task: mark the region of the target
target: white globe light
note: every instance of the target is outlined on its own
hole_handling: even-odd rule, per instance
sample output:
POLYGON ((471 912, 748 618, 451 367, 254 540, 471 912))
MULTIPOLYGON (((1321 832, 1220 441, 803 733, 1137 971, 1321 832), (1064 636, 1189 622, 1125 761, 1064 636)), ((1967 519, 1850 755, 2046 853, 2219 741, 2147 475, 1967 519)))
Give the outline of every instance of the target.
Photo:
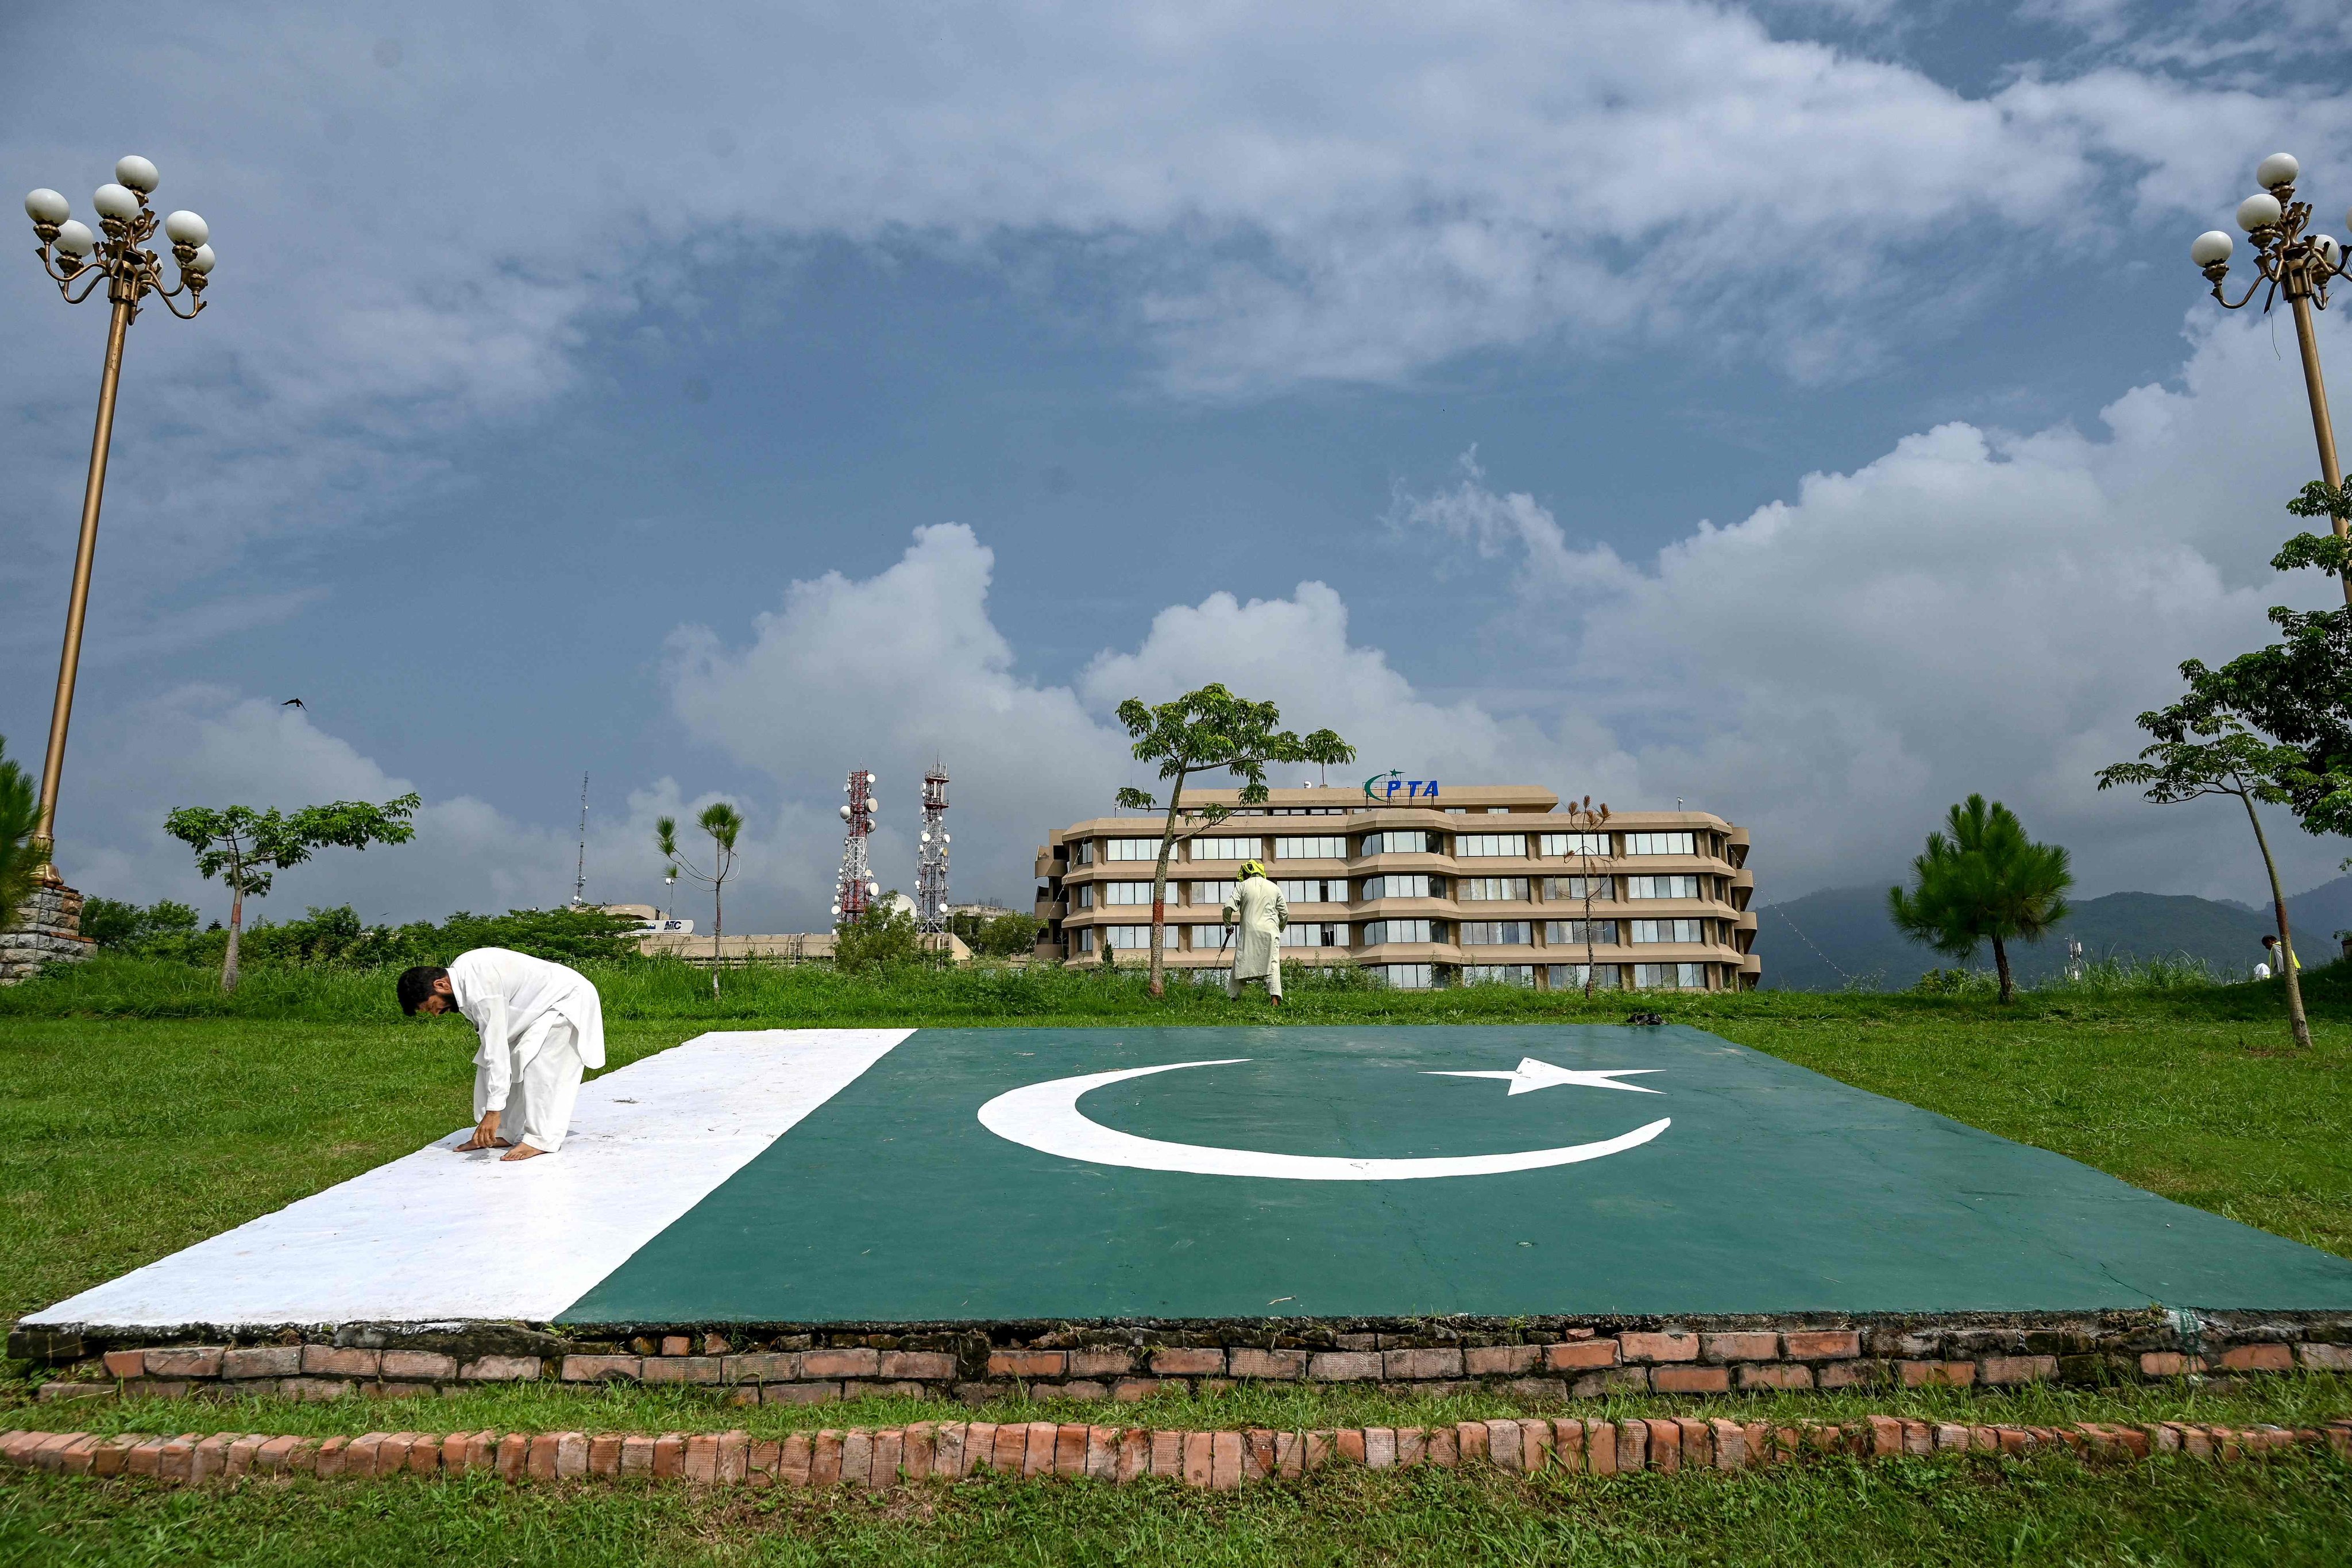
POLYGON ((2234 251, 2234 240, 2227 232, 2216 229, 2203 233, 2191 242, 2191 259, 2201 268, 2228 260, 2234 251))
POLYGON ((2281 205, 2275 197, 2267 194, 2258 194, 2246 198, 2237 208, 2236 220, 2241 227, 2251 233, 2278 223, 2283 212, 2281 205))
POLYGON ((69 256, 81 257, 89 255, 95 247, 96 237, 89 227, 77 220, 69 220, 59 226, 59 233, 55 243, 58 249, 69 256))
POLYGON ((2333 270, 2340 265, 2343 253, 2341 245, 2332 235, 2321 234, 2312 237, 2311 244, 2323 264, 2333 270))
POLYGON ((844 821, 849 820, 851 814, 850 805, 845 805, 838 808, 838 814, 844 821))
POLYGON ((143 157, 130 155, 119 160, 115 169, 115 179, 121 184, 140 193, 152 193, 159 184, 159 175, 154 164, 143 157))
POLYGON ((110 183, 100 186, 93 195, 93 204, 101 216, 126 220, 135 216, 141 210, 137 194, 121 184, 110 183))
POLYGON ((36 188, 25 197, 25 211, 34 222, 53 225, 63 224, 70 215, 69 202, 59 193, 47 188, 36 188))
POLYGON ((2264 158, 2257 167, 2257 183, 2267 191, 2294 184, 2300 173, 2299 161, 2289 153, 2278 153, 2264 158))
POLYGON ((197 274, 208 274, 214 268, 215 259, 213 247, 206 244, 198 247, 183 270, 197 274))
POLYGON ((165 235, 174 245, 199 246, 205 244, 209 235, 208 226, 199 214, 183 208, 167 216, 163 225, 165 235))

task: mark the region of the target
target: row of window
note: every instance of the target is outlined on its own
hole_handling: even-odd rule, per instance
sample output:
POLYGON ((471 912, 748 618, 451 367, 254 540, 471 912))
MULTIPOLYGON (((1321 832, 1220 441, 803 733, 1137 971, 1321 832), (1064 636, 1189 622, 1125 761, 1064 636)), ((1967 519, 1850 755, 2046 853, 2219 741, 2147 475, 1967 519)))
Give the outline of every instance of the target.
MULTIPOLYGON (((1450 897, 1465 901, 1530 901, 1531 889, 1538 887, 1548 901, 1618 901, 1617 879, 1608 877, 1458 878, 1409 873, 1361 879, 1360 900, 1450 897)), ((1706 887, 1717 879, 1681 874, 1623 877, 1625 900, 1702 899, 1712 895, 1706 887)), ((1080 883, 1073 892, 1076 908, 1150 905, 1153 883, 1139 881, 1080 883)), ((1276 884, 1286 902, 1349 902, 1348 879, 1277 879, 1276 884)), ((1191 905, 1223 904, 1232 900, 1238 884, 1232 880, 1178 882, 1169 882, 1171 900, 1187 888, 1191 905)))
POLYGON ((1582 991, 1589 977, 1596 989, 1708 989, 1710 964, 1687 963, 1665 964, 1601 965, 1467 964, 1454 968, 1429 963, 1370 965, 1367 969, 1393 989, 1427 990, 1446 983, 1449 978, 1462 984, 1495 984, 1533 987, 1539 973, 1547 988, 1553 991, 1582 991))
MULTIPOLYGON (((1467 834, 1453 835, 1456 858, 1526 858, 1533 838, 1539 857, 1614 857, 1613 836, 1606 833, 1467 834)), ((1360 838, 1360 855, 1425 853, 1444 855, 1446 835, 1424 830, 1368 832, 1360 838)), ((1096 864, 1098 842, 1103 861, 1156 861, 1160 848, 1158 838, 1112 838, 1079 840, 1076 846, 1075 864, 1096 864)), ((1200 837, 1187 841, 1188 858, 1195 861, 1257 859, 1264 852, 1265 840, 1257 837, 1200 837)), ((1272 859, 1349 858, 1349 836, 1276 837, 1272 859)), ((1696 855, 1697 837, 1693 831, 1622 834, 1624 856, 1696 855)))
MULTIPOLYGON (((1542 923, 1546 946, 1643 945, 1717 942, 1718 922, 1696 918, 1646 921, 1547 921, 1542 923)), ((1456 942, 1465 946, 1533 946, 1535 921, 1459 921, 1420 919, 1372 921, 1360 926, 1360 944, 1367 947, 1392 943, 1456 942)), ((1278 942, 1285 947, 1351 947, 1349 922, 1293 921, 1282 932, 1278 942)), ((1115 949, 1149 949, 1150 927, 1146 925, 1079 928, 1076 936, 1078 952, 1096 952, 1097 942, 1115 949)), ((1199 924, 1162 926, 1164 949, 1178 948, 1178 931, 1190 930, 1192 950, 1202 951, 1229 946, 1232 938, 1224 926, 1199 924)))

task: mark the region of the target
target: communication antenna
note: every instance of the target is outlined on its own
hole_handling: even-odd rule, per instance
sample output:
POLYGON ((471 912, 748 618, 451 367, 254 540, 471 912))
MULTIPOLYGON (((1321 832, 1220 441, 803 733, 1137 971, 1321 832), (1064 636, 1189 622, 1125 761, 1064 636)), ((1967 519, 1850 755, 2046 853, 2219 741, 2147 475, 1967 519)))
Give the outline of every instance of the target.
POLYGON ((588 818, 588 803, 589 773, 583 771, 581 798, 578 858, 575 874, 575 887, 572 900, 573 907, 584 907, 584 867, 585 839, 588 818))
POLYGON ((950 778, 941 761, 937 760, 924 776, 922 786, 922 826, 919 845, 917 889, 918 920, 920 930, 926 933, 944 933, 948 928, 950 837, 945 826, 950 778))
POLYGON ((874 792, 877 777, 868 770, 861 769, 851 771, 845 786, 845 803, 837 810, 846 827, 835 900, 831 911, 837 922, 854 921, 866 910, 872 899, 878 895, 878 886, 871 878, 866 840, 871 834, 878 803, 874 792))

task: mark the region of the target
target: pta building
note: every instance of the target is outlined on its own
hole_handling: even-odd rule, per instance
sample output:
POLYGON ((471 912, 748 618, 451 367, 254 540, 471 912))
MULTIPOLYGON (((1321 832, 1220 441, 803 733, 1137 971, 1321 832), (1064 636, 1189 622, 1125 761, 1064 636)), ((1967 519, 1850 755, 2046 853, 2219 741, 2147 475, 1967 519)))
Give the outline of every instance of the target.
MULTIPOLYGON (((1268 801, 1179 841, 1169 868, 1165 963, 1173 969, 1225 968, 1221 910, 1244 860, 1261 859, 1284 893, 1291 922, 1283 938, 1285 963, 1354 963, 1406 989, 1476 981, 1581 989, 1587 982, 1608 988, 1751 989, 1760 981, 1747 832, 1707 812, 1620 813, 1600 826, 1559 812, 1556 794, 1528 786, 1460 786, 1381 776, 1360 787, 1272 789, 1268 801)), ((1036 854, 1038 956, 1079 963, 1149 962, 1153 875, 1161 819, 1157 815, 1097 818, 1058 830, 1036 854)), ((1237 789, 1186 791, 1186 806, 1236 803, 1237 789)))

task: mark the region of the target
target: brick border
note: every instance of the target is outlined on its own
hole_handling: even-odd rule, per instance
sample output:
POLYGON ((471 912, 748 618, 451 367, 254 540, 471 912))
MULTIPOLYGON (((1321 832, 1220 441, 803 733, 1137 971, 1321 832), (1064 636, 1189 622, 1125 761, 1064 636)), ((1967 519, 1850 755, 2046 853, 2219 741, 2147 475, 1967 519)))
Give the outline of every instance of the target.
POLYGON ((716 1434, 371 1433, 356 1438, 225 1434, 148 1437, 19 1430, 0 1434, 0 1466, 52 1474, 200 1484, 291 1474, 332 1479, 490 1475, 510 1483, 581 1479, 641 1480, 709 1485, 887 1488, 983 1474, 1129 1481, 1148 1476, 1219 1490, 1348 1464, 1377 1469, 1487 1464, 1507 1471, 1612 1476, 1637 1471, 1738 1470, 1831 1454, 1871 1459, 1958 1454, 2013 1456, 2056 1449, 2126 1461, 2168 1455, 2227 1462, 2306 1448, 2352 1461, 2352 1416, 2315 1428, 2231 1428, 2172 1422, 2135 1426, 2082 1423, 2062 1427, 1967 1425, 1875 1415, 1840 1425, 1748 1423, 1678 1416, 1611 1421, 1527 1418, 1424 1427, 1199 1431, 1050 1424, 921 1423, 902 1427, 828 1429, 761 1440, 741 1430, 716 1434))
POLYGON ((703 1386, 736 1404, 821 1404, 868 1394, 953 1398, 973 1405, 1020 1392, 1079 1400, 1136 1401, 1165 1388, 1213 1393, 1244 1382, 1377 1384, 1390 1393, 1434 1395, 1485 1389, 1532 1401, 1600 1397, 1617 1393, 1725 1394, 1745 1391, 2119 1383, 2199 1375, 2352 1370, 2352 1319, 2232 1321, 2140 1313, 2037 1325, 1914 1321, 1889 1325, 1598 1330, 1560 1326, 1509 1340, 1463 1332, 1321 1331, 1307 1342, 1270 1334, 1256 1343, 1165 1343, 1085 1330, 1047 1330, 997 1342, 985 1332, 803 1333, 740 1338, 716 1332, 650 1334, 599 1345, 541 1335, 546 1353, 468 1353, 461 1338, 436 1349, 331 1342, 154 1344, 105 1350, 40 1389, 42 1398, 274 1394, 305 1400, 426 1394, 467 1384, 541 1381, 703 1386))

